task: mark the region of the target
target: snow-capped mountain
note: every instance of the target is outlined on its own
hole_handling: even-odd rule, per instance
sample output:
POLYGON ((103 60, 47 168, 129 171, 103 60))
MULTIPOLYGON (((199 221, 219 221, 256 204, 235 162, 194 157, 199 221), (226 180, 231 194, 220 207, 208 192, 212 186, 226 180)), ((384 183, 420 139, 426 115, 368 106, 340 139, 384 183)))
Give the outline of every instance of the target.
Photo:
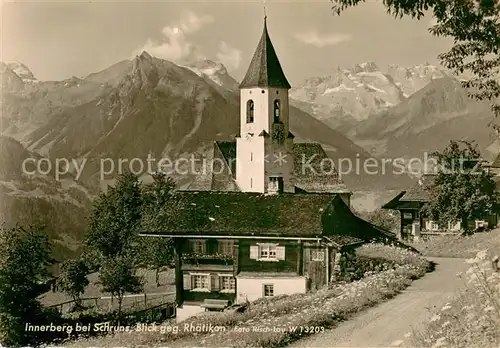
POLYGON ((203 59, 186 66, 188 68, 194 72, 201 77, 207 78, 212 81, 217 85, 224 88, 234 91, 238 91, 238 82, 228 74, 227 70, 223 64, 219 63, 207 59, 203 59))
POLYGON ((397 85, 402 91, 404 96, 408 97, 427 85, 433 80, 452 75, 443 69, 434 65, 427 63, 418 65, 409 68, 396 65, 390 65, 385 72, 392 77, 397 85))
POLYGON ((498 137, 488 125, 493 116, 487 102, 478 102, 469 98, 466 91, 457 79, 449 77, 434 80, 399 104, 386 110, 373 114, 366 120, 354 126, 349 135, 352 139, 375 155, 389 158, 404 157, 408 158, 413 157, 422 158, 423 154, 441 150, 452 140, 466 140, 476 142, 483 154, 487 156, 488 148, 498 137))
POLYGON ((22 63, 15 61, 12 62, 5 62, 6 66, 11 70, 23 80, 23 82, 36 82, 37 80, 34 76, 30 69, 22 63))
POLYGON ((434 66, 426 64, 408 68, 393 65, 382 71, 374 62, 368 62, 354 65, 351 69, 337 68, 330 76, 309 78, 299 85, 292 89, 290 94, 296 106, 301 108, 334 128, 344 130, 375 113, 389 108, 398 104, 434 79, 448 76, 445 71, 434 66))

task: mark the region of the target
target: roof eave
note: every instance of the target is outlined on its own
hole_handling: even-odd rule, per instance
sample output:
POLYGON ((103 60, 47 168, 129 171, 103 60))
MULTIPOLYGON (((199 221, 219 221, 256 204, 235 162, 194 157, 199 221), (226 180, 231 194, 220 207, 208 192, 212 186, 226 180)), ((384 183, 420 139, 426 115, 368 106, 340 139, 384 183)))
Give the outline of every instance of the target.
POLYGON ((187 231, 180 231, 178 232, 167 232, 163 233, 159 232, 143 232, 139 233, 139 236, 144 237, 151 237, 174 238, 207 238, 212 239, 216 238, 233 239, 276 239, 299 240, 320 240, 324 237, 320 235, 289 235, 283 234, 279 235, 263 234, 230 234, 227 232, 222 231, 217 233, 217 232, 210 234, 204 234, 205 232, 196 231, 196 233, 191 232, 187 231))

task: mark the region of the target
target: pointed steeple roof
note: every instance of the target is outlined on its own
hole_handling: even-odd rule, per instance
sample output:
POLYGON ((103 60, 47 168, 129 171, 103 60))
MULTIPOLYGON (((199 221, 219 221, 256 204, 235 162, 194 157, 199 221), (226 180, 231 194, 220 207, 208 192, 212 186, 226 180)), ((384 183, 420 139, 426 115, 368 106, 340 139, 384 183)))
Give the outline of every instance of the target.
POLYGON ((290 89, 291 87, 287 80, 279 62, 278 58, 268 34, 266 22, 266 17, 264 17, 264 27, 262 35, 245 76, 239 87, 239 88, 264 87, 283 88, 290 89))

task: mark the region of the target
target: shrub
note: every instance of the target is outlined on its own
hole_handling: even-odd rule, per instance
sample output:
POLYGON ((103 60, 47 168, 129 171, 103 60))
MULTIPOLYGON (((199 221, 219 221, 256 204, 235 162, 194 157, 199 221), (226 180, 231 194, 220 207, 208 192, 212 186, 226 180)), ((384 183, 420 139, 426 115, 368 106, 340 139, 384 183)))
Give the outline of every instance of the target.
POLYGON ((340 277, 341 280, 349 281, 358 280, 369 274, 396 268, 399 265, 411 265, 418 268, 425 268, 429 269, 431 266, 429 262, 418 254, 406 249, 399 248, 377 243, 370 243, 362 246, 356 249, 355 255, 344 255, 341 260, 340 277))

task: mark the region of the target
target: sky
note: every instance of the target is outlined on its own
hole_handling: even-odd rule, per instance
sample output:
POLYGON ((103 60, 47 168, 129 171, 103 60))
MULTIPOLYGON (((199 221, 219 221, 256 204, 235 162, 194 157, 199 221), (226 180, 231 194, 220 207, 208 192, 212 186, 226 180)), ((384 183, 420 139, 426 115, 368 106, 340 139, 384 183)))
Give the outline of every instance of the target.
MULTIPOLYGON (((145 1, 43 1, 31 0, 27 2, 15 0, 1 4, 0 57, 1 61, 21 61, 41 80, 59 80, 75 76, 84 77, 125 59, 130 59, 145 50, 154 56, 182 64, 201 58, 222 62, 236 80, 241 80, 247 68, 262 32, 264 12, 263 1, 145 1)), ((433 19, 428 16, 419 21, 408 18, 396 19, 387 14, 380 2, 370 0, 337 16, 332 14, 330 0, 317 1, 295 0, 284 1, 268 0, 266 6, 268 31, 285 73, 292 85, 300 83, 304 78, 327 75, 337 67, 348 68, 357 63, 373 61, 382 68, 390 64, 410 66, 426 63, 439 64, 437 55, 448 50, 450 42, 444 39, 433 37, 428 31, 433 19)))

